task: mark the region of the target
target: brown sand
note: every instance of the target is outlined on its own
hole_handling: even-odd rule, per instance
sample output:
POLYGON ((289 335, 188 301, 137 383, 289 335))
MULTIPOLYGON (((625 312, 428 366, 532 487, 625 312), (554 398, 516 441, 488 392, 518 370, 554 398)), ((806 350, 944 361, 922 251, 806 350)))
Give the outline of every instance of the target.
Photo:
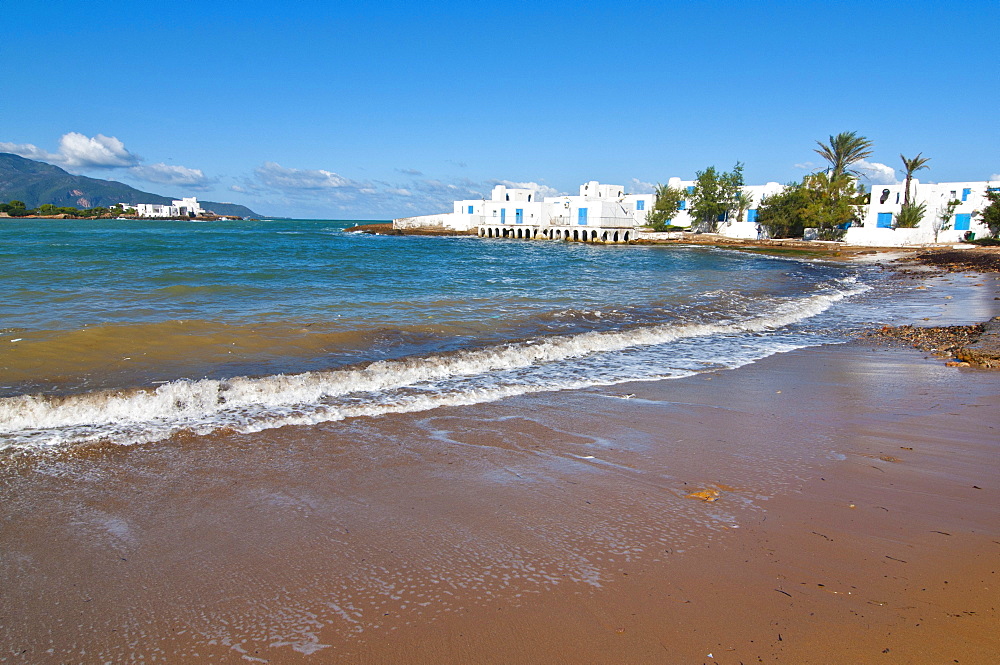
POLYGON ((1000 371, 951 368, 914 350, 870 348, 856 344, 788 353, 736 370, 678 380, 528 396, 491 404, 240 435, 192 436, 130 449, 102 449, 0 469, 0 663, 191 662, 352 663, 1000 663, 1000 434, 1000 371), (707 489, 716 501, 688 498, 707 489))

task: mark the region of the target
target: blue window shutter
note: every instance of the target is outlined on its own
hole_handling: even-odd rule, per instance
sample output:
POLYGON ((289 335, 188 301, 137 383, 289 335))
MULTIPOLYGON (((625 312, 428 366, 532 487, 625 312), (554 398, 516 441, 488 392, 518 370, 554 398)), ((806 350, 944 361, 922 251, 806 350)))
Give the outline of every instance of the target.
POLYGON ((693 186, 689 186, 686 188, 687 194, 691 195, 694 193, 695 187, 693 186))
POLYGON ((971 213, 955 214, 955 222, 954 229, 960 231, 965 231, 970 230, 971 222, 971 213))
POLYGON ((578 208, 578 225, 587 225, 588 210, 587 208, 578 208))
POLYGON ((678 210, 682 210, 680 211, 686 210, 686 200, 681 200, 679 203, 678 210))
POLYGON ((962 191, 962 201, 967 201, 968 196, 971 194, 971 188, 964 188, 962 191))
POLYGON ((468 207, 468 214, 473 214, 474 210, 474 206, 470 205, 468 207))
POLYGON ((877 214, 877 228, 891 228, 892 224, 892 219, 893 215, 889 212, 882 212, 877 214))
POLYGON ((506 210, 507 209, 503 208, 500 211, 501 224, 505 224, 505 216, 506 210))
POLYGON ((636 210, 639 211, 643 211, 645 202, 644 200, 637 200, 636 205, 636 210))
POLYGON ((747 212, 747 220, 749 223, 753 223, 757 221, 758 211, 757 209, 749 209, 747 212))
POLYGON ((515 219, 516 223, 520 224, 523 223, 523 209, 516 209, 515 212, 515 219))

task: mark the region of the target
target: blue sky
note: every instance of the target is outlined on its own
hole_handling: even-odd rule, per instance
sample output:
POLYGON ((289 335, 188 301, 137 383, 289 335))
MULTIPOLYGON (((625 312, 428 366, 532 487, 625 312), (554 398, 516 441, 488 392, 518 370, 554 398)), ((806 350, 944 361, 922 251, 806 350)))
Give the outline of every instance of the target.
POLYGON ((487 195, 496 182, 536 182, 548 191, 575 193, 580 183, 593 179, 641 191, 674 175, 688 180, 709 164, 725 169, 742 160, 748 184, 794 180, 820 165, 814 142, 841 131, 858 131, 876 143, 870 172, 875 183, 898 177, 899 154, 929 156, 931 169, 918 174, 926 181, 983 180, 1000 173, 1000 40, 996 36, 1000 7, 996 0, 959 2, 691 2, 575 3, 383 1, 379 3, 218 1, 130 2, 48 0, 21 4, 7 14, 0 50, 5 92, 0 97, 0 149, 48 161, 77 173, 123 181, 146 191, 242 203, 266 215, 372 219, 446 211, 454 199, 487 195))

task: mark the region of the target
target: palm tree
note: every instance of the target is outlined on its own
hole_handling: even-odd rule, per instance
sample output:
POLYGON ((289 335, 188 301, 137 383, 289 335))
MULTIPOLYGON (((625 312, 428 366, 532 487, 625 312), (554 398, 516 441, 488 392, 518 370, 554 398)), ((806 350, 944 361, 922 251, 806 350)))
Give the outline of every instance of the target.
POLYGON ((903 207, 908 207, 910 203, 910 185, 914 172, 921 169, 928 168, 927 163, 931 158, 922 158, 922 153, 918 153, 916 157, 909 159, 901 154, 899 155, 904 165, 904 171, 906 175, 903 207))
POLYGON ((832 168, 832 180, 843 174, 850 165, 866 158, 872 154, 873 142, 862 136, 858 136, 856 132, 842 132, 837 135, 829 137, 829 145, 818 141, 819 149, 814 149, 818 154, 829 162, 832 168))
POLYGON ((752 194, 749 193, 741 189, 736 195, 733 201, 738 211, 737 219, 738 223, 743 221, 744 213, 751 208, 754 202, 752 194))

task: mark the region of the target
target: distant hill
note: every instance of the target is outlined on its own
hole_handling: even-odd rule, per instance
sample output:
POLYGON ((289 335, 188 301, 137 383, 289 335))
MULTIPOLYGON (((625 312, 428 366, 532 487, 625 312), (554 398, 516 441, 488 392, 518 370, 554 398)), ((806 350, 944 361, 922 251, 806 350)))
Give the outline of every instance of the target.
MULTIPOLYGON (((134 205, 140 203, 169 204, 174 198, 141 191, 120 182, 73 175, 56 166, 7 153, 0 153, 0 201, 21 200, 30 209, 45 204, 78 208, 107 207, 120 203, 134 205)), ((200 201, 203 207, 218 214, 260 218, 259 214, 244 206, 235 204, 200 201)))

